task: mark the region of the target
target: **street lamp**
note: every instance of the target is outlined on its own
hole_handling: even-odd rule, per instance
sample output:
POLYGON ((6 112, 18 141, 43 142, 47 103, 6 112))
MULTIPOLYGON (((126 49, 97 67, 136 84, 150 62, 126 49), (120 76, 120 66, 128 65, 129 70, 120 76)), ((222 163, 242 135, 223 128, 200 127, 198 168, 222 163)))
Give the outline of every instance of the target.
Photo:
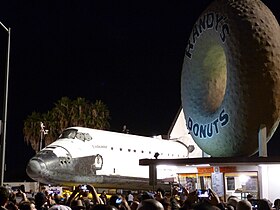
POLYGON ((8 95, 8 91, 9 73, 9 69, 10 51, 10 40, 11 28, 7 28, 0 20, 0 25, 7 31, 8 35, 7 54, 6 68, 5 77, 4 97, 3 100, 3 116, 2 124, 3 126, 1 130, 1 157, 0 168, 1 166, 0 186, 3 186, 4 178, 5 162, 5 158, 6 140, 6 132, 7 114, 8 95))

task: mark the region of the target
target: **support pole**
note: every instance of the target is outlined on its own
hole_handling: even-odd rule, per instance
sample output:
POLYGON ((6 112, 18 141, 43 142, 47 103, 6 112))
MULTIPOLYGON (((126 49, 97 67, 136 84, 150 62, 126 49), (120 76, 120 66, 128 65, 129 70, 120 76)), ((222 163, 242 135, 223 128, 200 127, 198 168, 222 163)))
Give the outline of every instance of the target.
POLYGON ((6 133, 7 115, 8 99, 8 95, 9 77, 9 69, 10 51, 10 40, 11 28, 6 28, 0 21, 0 24, 8 33, 7 55, 7 59, 5 75, 5 85, 4 89, 3 108, 3 115, 2 126, 3 124, 1 135, 1 161, 0 163, 1 169, 0 186, 3 186, 4 182, 5 161, 6 145, 6 133))
POLYGON ((261 123, 258 135, 259 151, 259 157, 267 157, 267 145, 266 138, 267 132, 266 127, 263 123, 262 125, 261 123))

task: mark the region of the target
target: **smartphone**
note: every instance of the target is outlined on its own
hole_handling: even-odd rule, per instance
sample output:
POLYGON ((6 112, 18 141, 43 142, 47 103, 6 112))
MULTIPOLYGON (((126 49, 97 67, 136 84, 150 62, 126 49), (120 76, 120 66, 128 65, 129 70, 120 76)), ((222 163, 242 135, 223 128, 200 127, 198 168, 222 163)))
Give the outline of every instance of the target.
POLYGON ((80 190, 86 191, 87 190, 87 186, 85 185, 81 185, 80 188, 80 190))
POLYGON ((20 187, 18 186, 14 186, 10 188, 15 192, 16 192, 20 191, 20 187))
POLYGON ((254 210, 258 210, 258 200, 255 199, 251 201, 252 205, 252 209, 254 210))
POLYGON ((206 190, 199 189, 197 192, 197 196, 200 198, 208 198, 209 196, 209 192, 210 191, 206 190))
POLYGON ((121 198, 117 198, 116 200, 116 204, 121 204, 122 200, 121 198))

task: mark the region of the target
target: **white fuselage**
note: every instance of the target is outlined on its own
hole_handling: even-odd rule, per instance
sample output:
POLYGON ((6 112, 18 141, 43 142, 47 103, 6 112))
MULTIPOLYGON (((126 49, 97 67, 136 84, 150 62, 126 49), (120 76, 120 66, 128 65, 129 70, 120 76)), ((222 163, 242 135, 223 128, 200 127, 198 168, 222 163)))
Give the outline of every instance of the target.
MULTIPOLYGON (((91 176, 115 176, 138 177, 149 178, 149 167, 139 165, 139 159, 148 158, 154 159, 157 152, 160 159, 173 158, 184 158, 188 157, 188 151, 187 146, 178 141, 170 140, 166 140, 148 137, 112 132, 80 127, 73 127, 65 130, 62 134, 60 138, 40 151, 36 156, 31 159, 27 168, 27 172, 30 177, 41 182, 49 182, 53 183, 60 182, 67 182, 67 180, 81 182, 84 177, 85 182, 89 182, 91 176)), ((158 178, 165 178, 163 174, 158 174, 158 178)))

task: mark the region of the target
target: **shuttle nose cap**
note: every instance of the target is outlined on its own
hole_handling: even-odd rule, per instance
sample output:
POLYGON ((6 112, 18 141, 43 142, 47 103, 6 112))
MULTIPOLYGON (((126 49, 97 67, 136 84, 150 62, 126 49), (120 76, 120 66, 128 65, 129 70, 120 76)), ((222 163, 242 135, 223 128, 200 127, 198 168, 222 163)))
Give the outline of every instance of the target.
POLYGON ((40 177, 40 173, 42 170, 41 164, 36 160, 30 160, 27 166, 26 171, 29 177, 30 176, 32 178, 36 178, 40 177))

